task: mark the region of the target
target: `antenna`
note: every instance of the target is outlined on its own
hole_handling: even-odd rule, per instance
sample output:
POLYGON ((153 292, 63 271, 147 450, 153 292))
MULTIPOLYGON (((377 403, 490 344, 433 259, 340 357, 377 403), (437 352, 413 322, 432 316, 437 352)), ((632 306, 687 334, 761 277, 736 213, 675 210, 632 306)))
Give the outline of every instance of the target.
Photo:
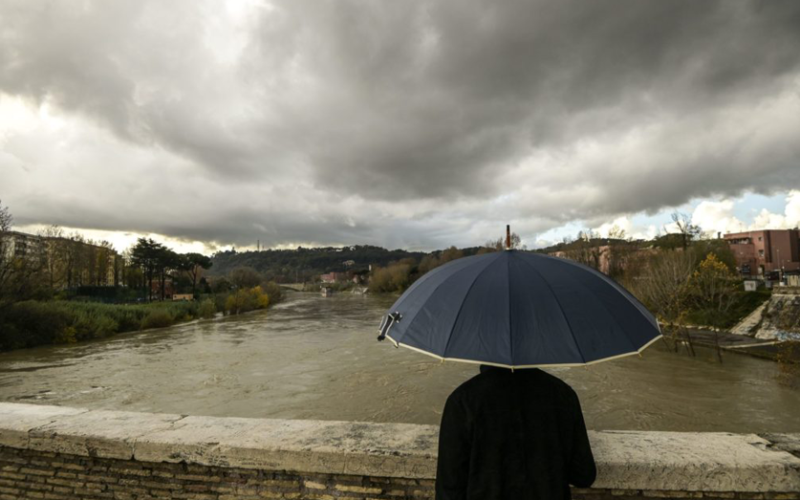
POLYGON ((510 225, 506 225, 506 250, 510 250, 511 248, 511 240, 510 225))

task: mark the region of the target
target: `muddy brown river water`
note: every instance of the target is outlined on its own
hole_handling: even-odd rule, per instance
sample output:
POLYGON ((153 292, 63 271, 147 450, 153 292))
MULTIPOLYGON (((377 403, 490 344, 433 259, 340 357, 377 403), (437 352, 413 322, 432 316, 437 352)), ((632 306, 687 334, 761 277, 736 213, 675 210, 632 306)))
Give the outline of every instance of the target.
MULTIPOLYGON (((125 335, 86 344, 29 349, 0 354, 0 400, 104 409, 224 416, 424 423, 438 423, 446 396, 462 382, 477 373, 477 366, 443 362, 375 340, 377 323, 395 298, 340 294, 326 299, 314 294, 295 293, 268 311, 125 335)), ((800 391, 780 384, 775 362, 727 353, 721 365, 711 350, 699 349, 697 358, 669 352, 657 342, 640 357, 631 357, 582 368, 547 370, 567 381, 579 393, 589 428, 750 432, 800 432, 800 391)))

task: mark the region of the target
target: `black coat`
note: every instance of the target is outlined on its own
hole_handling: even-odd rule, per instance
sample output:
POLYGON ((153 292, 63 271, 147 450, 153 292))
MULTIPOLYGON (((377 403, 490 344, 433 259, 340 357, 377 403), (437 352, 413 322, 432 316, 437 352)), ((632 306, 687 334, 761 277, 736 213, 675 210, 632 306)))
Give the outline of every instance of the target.
POLYGON ((579 487, 589 487, 595 479, 596 469, 577 394, 565 382, 538 369, 509 370, 482 366, 480 374, 461 385, 448 397, 443 414, 440 435, 436 487, 436 500, 558 500, 571 498, 569 484, 579 487))

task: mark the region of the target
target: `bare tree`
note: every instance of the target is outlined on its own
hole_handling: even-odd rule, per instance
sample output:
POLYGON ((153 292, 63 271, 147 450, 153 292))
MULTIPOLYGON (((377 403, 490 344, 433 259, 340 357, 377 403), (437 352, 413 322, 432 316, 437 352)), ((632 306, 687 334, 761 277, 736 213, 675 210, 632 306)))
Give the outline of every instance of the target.
POLYGON ((605 250, 600 243, 598 239, 598 235, 591 230, 579 231, 575 240, 571 243, 567 243, 571 248, 563 252, 566 258, 583 264, 596 269, 600 269, 602 257, 605 250))
POLYGON ((51 289, 55 289, 64 285, 65 281, 65 253, 67 240, 64 239, 64 234, 63 229, 56 225, 51 225, 37 233, 44 241, 44 270, 46 277, 51 289))
POLYGON ((260 273, 252 267, 243 266, 235 268, 229 273, 228 277, 231 283, 238 288, 251 288, 259 285, 263 279, 260 273))
POLYGON ((0 301, 1 301, 12 275, 13 257, 11 254, 12 247, 9 234, 11 230, 13 222, 13 218, 8 208, 3 206, 0 199, 0 301))
POLYGON ((608 232, 608 247, 607 251, 608 265, 608 275, 616 279, 620 279, 623 275, 632 255, 638 251, 638 245, 632 241, 630 237, 627 237, 626 231, 615 224, 608 232))
POLYGON ((633 281, 633 291, 647 307, 665 322, 672 335, 677 351, 677 333, 684 329, 684 316, 692 285, 690 281, 695 267, 696 260, 693 252, 685 252, 669 251, 657 253, 652 256, 644 267, 642 274, 633 281))
POLYGON ((14 241, 16 235, 11 234, 13 219, 8 208, 0 205, 0 308, 6 307, 18 301, 30 298, 41 289, 41 278, 39 274, 42 268, 41 246, 37 245, 38 241, 26 241, 21 249, 17 247, 18 241, 14 241))
POLYGON ((685 251, 688 247, 689 243, 700 235, 701 231, 700 226, 692 224, 690 216, 684 213, 674 212, 671 217, 677 228, 680 235, 681 235, 682 247, 685 251))
MULTIPOLYGON (((505 237, 501 237, 496 240, 489 240, 484 244, 483 248, 487 249, 491 251, 499 251, 505 249, 506 243, 505 237)), ((527 246, 521 244, 521 237, 516 233, 512 232, 510 236, 512 249, 527 250, 527 246)))

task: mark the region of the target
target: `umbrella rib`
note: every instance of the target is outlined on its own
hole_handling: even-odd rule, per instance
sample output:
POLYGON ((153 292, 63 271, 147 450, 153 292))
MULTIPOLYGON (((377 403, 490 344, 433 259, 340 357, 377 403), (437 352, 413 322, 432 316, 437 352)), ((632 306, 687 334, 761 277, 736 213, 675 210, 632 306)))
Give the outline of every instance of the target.
POLYGON ((527 265, 541 278, 543 282, 551 292, 553 297, 557 304, 560 312, 568 327, 570 334, 584 364, 586 364, 586 359, 582 352, 575 336, 570 322, 565 313, 558 297, 549 283, 539 271, 531 264, 524 259, 519 259, 527 265))
POLYGON ((506 260, 507 265, 506 274, 507 284, 506 291, 507 289, 508 313, 508 322, 509 340, 509 344, 510 360, 513 366, 514 360, 514 350, 512 328, 511 301, 510 280, 510 256, 506 260))
MULTIPOLYGON (((436 286, 433 291, 429 294, 428 298, 433 297, 440 288, 451 278, 465 269, 469 268, 469 264, 464 264, 463 266, 437 285, 436 286)), ((409 318, 406 318, 405 325, 402 336, 406 332, 418 315, 421 309, 418 308, 414 315, 409 318)), ((423 279, 436 271, 435 269, 421 278, 423 279)), ((394 305, 400 307, 402 303, 399 302, 394 305)), ((414 284, 415 286, 419 281, 414 284)))
MULTIPOLYGON (((628 334, 627 330, 623 328, 616 314, 611 307, 605 307, 606 311, 616 324, 620 331, 631 346, 634 351, 638 350, 637 346, 633 341, 628 334)), ((602 300, 600 299, 598 295, 595 291, 588 287, 584 287, 598 302, 602 304, 602 300)), ((609 283, 604 280, 600 281, 613 289, 609 283)))
MULTIPOLYGON (((411 286, 403 295, 407 297, 411 296, 410 292, 411 292, 418 287, 427 280, 431 279, 437 275, 437 271, 440 272, 446 269, 441 266, 436 268, 425 274, 416 281, 411 286)), ((465 261, 462 267, 453 273, 454 275, 470 265, 470 263, 465 261)), ((432 295, 447 280, 451 275, 436 286, 434 290, 431 294, 432 295)), ((405 301, 401 302, 398 298, 398 300, 394 306, 400 307, 405 301)))
MULTIPOLYGON (((605 311, 617 326, 622 335, 628 342, 633 350, 636 351, 639 349, 622 326, 616 314, 612 308, 603 306, 605 311)), ((628 300, 635 309, 639 310, 634 304, 630 302, 626 295, 619 292, 619 289, 606 279, 605 275, 594 273, 595 278, 604 286, 608 287, 614 292, 619 293, 628 300)), ((601 304, 603 303, 598 294, 590 287, 582 285, 583 289, 597 300, 601 304)))
MULTIPOLYGON (((635 308, 652 316, 652 313, 634 296, 629 291, 619 284, 610 282, 610 278, 597 270, 568 259, 556 257, 544 254, 538 255, 543 258, 556 260, 567 265, 590 271, 599 277, 610 286, 623 295, 635 308)), ((660 328, 656 319, 656 326, 659 330, 660 328)))
POLYGON ((478 280, 486 271, 490 267, 497 261, 491 262, 482 270, 478 273, 468 289, 459 307, 459 309, 452 325, 450 331, 443 353, 443 357, 446 356, 454 331, 466 300, 475 284, 478 280))

